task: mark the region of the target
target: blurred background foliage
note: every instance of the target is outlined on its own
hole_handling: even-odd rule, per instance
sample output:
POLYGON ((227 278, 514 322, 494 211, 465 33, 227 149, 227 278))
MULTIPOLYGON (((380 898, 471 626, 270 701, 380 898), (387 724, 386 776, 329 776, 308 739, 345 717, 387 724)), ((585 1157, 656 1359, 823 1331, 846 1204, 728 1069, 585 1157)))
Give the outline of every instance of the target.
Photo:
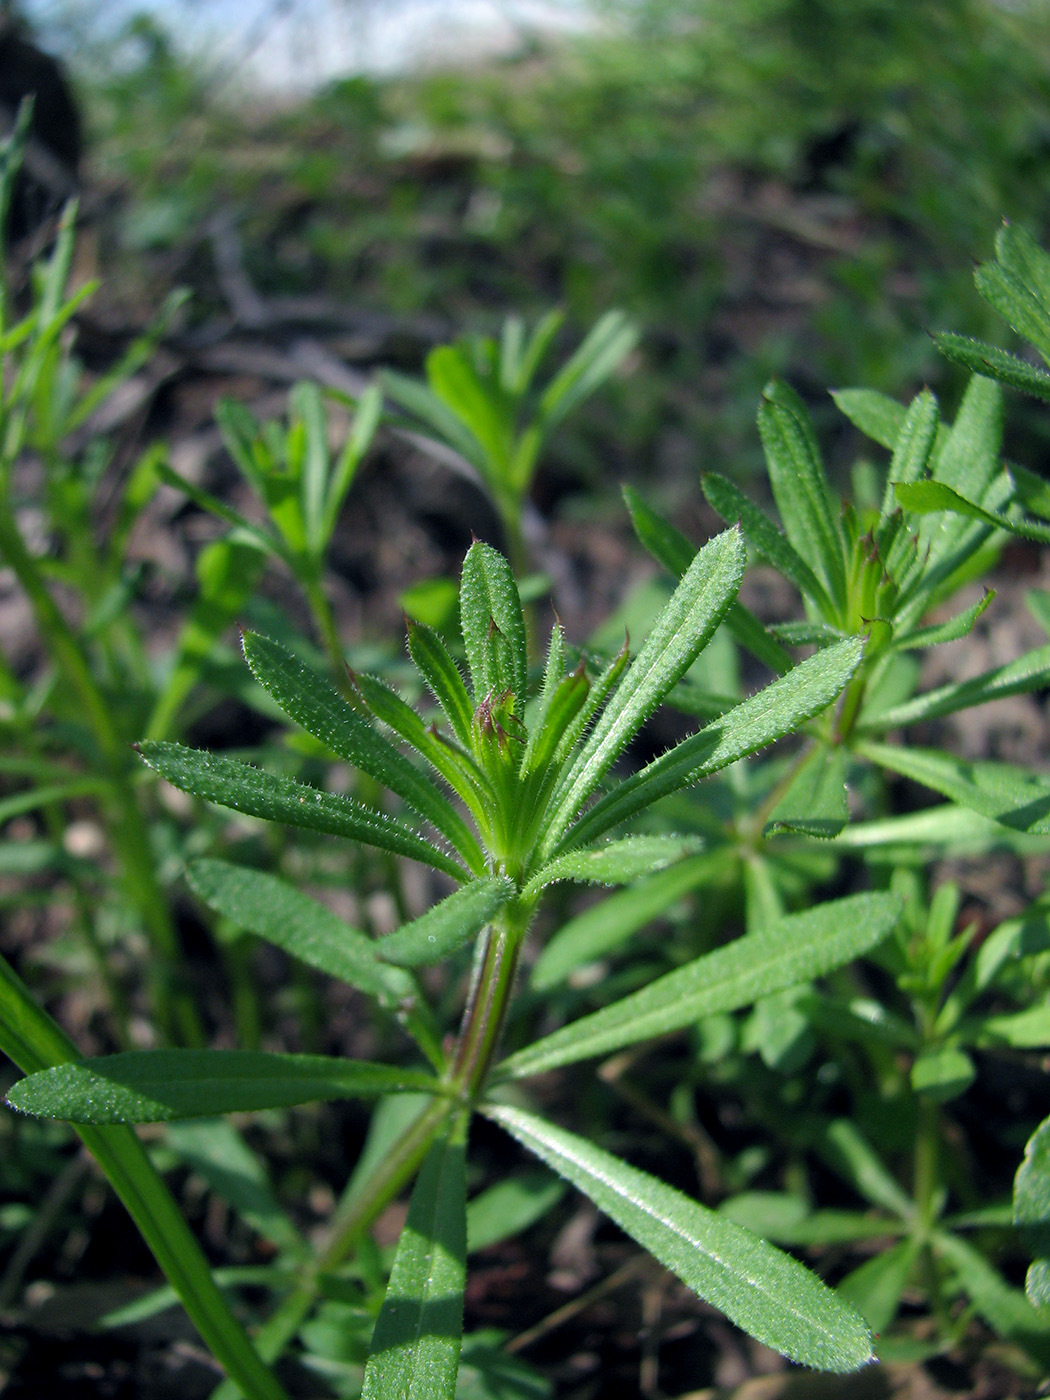
POLYGON ((897 392, 947 372, 930 352, 927 327, 998 333, 993 322, 982 326, 967 263, 986 254, 991 229, 1005 216, 1046 235, 1050 158, 1050 6, 988 0, 929 0, 919 8, 880 0, 604 0, 594 29, 571 37, 532 37, 510 55, 466 68, 342 79, 294 100, 253 88, 249 77, 184 50, 158 17, 138 16, 82 73, 97 176, 122 196, 102 248, 120 270, 124 293, 155 297, 158 278, 194 283, 199 317, 211 309, 200 238, 219 208, 237 219, 250 275, 262 293, 326 292, 366 308, 439 315, 454 330, 491 330, 509 306, 532 316, 563 305, 575 334, 615 304, 643 323, 646 374, 623 383, 604 447, 652 470, 688 450, 736 470, 758 459, 751 421, 758 387, 774 369, 808 390, 857 382, 897 392))

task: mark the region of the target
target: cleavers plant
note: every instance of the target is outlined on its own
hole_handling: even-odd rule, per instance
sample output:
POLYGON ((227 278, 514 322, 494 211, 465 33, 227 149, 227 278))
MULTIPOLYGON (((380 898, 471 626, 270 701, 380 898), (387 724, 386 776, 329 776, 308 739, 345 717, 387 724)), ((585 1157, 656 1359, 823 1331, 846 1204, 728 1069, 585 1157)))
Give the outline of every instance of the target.
POLYGON ((435 633, 418 624, 408 632, 411 656, 441 708, 442 725, 431 725, 377 676, 351 675, 353 704, 327 678, 266 637, 245 633, 244 654, 257 680, 297 724, 395 794, 403 810, 389 812, 231 759, 163 742, 143 742, 141 756, 170 782, 193 795, 254 816, 348 838, 427 864, 456 887, 426 913, 381 940, 371 941, 307 896, 270 874, 211 859, 190 866, 189 882, 213 909, 306 962, 359 987, 400 1023, 419 1048, 419 1067, 365 1063, 336 1058, 229 1051, 129 1052, 55 1067, 28 1076, 8 1096, 16 1108, 98 1125, 172 1120, 347 1096, 410 1092, 427 1097, 370 1174, 337 1210, 322 1254, 300 1268, 296 1283, 259 1339, 261 1354, 271 1361, 303 1324, 323 1287, 381 1211, 415 1177, 416 1185, 364 1376, 364 1396, 453 1395, 459 1354, 466 1243, 466 1148, 471 1115, 484 1113, 577 1187, 688 1284, 756 1336, 803 1364, 848 1371, 871 1359, 870 1337, 863 1320, 804 1267, 749 1232, 530 1109, 525 1082, 533 1074, 661 1035, 823 974, 873 947, 891 930, 900 908, 892 893, 856 895, 792 916, 702 957, 499 1061, 499 1042, 522 948, 545 890, 555 882, 625 883, 676 860, 695 843, 676 835, 609 835, 629 817, 790 732, 828 708, 854 674, 864 651, 859 636, 829 646, 622 782, 604 781, 643 723, 701 653, 734 599, 745 560, 740 535, 729 529, 699 550, 636 657, 623 651, 592 676, 583 663, 566 670, 563 629, 554 626, 539 692, 530 697, 522 608, 509 564, 495 549, 477 541, 464 562, 459 601, 470 685, 435 633), (470 990, 456 1035, 444 1038, 414 972, 469 940, 476 940, 470 990))

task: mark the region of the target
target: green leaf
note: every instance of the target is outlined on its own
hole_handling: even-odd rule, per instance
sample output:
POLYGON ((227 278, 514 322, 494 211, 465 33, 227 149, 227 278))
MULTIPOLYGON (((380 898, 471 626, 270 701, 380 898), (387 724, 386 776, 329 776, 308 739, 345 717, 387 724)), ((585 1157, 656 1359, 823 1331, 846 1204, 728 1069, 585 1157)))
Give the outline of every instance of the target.
POLYGON ((772 831, 787 830, 822 839, 836 837, 849 822, 846 787, 847 753, 842 747, 829 749, 822 745, 818 745, 776 805, 765 828, 767 834, 772 831))
POLYGON ((311 1250, 289 1215, 278 1202, 266 1169, 259 1157, 251 1150, 233 1124, 223 1118, 173 1123, 166 1132, 166 1143, 182 1161, 204 1179, 211 1191, 230 1204, 238 1215, 266 1241, 301 1258, 308 1258, 311 1250))
POLYGON ((957 640, 969 635, 978 619, 995 597, 994 590, 986 589, 981 599, 976 603, 943 623, 935 624, 916 630, 902 633, 892 644, 894 650, 901 651, 921 649, 957 640))
POLYGON ((19 1111, 76 1122, 99 1124, 140 1123, 210 1117, 226 1113, 288 1107, 312 1101, 361 1096, 372 1097, 391 1092, 435 1090, 437 1083, 428 1073, 318 1055, 287 1055, 248 1051, 158 1050, 126 1052, 65 1064, 37 1072, 18 1082, 8 1093, 8 1102, 19 1111))
POLYGON ((1036 366, 1002 349, 966 336, 949 333, 935 333, 934 338, 936 346, 947 358, 979 375, 994 379, 1022 392, 1043 400, 1050 400, 1050 374, 1036 366))
POLYGON ((388 962, 408 966, 426 965, 439 961, 478 933, 502 905, 516 894, 514 881, 504 876, 488 876, 474 880, 455 891, 418 918, 382 938, 376 946, 378 954, 388 962))
POLYGON ((961 682, 951 683, 920 695, 886 710, 869 714, 863 713, 857 727, 859 733, 881 732, 940 717, 1008 696, 1050 687, 1050 644, 1036 649, 1012 662, 961 682))
POLYGON ((1050 484, 1041 476, 1017 464, 1010 464, 1008 468, 1009 477, 1013 483, 1016 499, 1024 507, 1045 520, 1050 520, 1050 484))
POLYGON ((949 511, 1040 543, 1050 542, 1050 527, 987 509, 964 497, 948 486, 938 481, 923 481, 895 487, 897 497, 905 508, 919 514, 949 511))
POLYGON ((520 1233, 548 1213, 565 1193, 564 1183, 541 1167, 513 1176, 505 1177, 483 1191, 469 1202, 467 1209, 467 1228, 468 1246, 471 1254, 520 1233))
POLYGON ((727 861, 725 850, 719 850, 691 857, 638 882, 585 911, 560 927, 543 949, 530 974, 530 986, 536 991, 544 991, 564 980, 573 969, 582 964, 596 960, 611 951, 699 885, 714 879, 727 861))
POLYGON ((373 1333, 370 1356, 365 1373, 361 1400, 454 1400, 462 1332, 466 1250, 466 1179, 464 1145, 459 1135, 433 1143, 411 1197, 408 1216, 401 1235, 387 1292, 373 1333))
POLYGON ((1025 280, 998 263, 984 263, 975 272, 975 282, 980 293, 1007 321, 1018 334, 1035 345, 1045 360, 1050 352, 1050 307, 1026 285, 1025 280))
POLYGON ((528 900, 537 896, 544 888, 558 881, 571 881, 609 885, 626 884, 680 860, 684 856, 697 851, 701 843, 696 838, 668 835, 639 835, 574 849, 542 866, 522 889, 522 898, 528 900))
POLYGON ((509 563, 499 552, 479 541, 474 541, 463 564, 460 593, 461 623, 476 704, 480 704, 486 697, 510 691, 514 697, 514 713, 522 719, 527 695, 527 663, 525 626, 519 594, 509 563))
POLYGON ((982 1048, 1006 1045, 1014 1048, 1025 1049, 1042 1049, 1050 1046, 1050 1003, 1044 1002, 1017 1012, 981 1016, 974 1027, 976 1043, 982 1048))
POLYGON ((719 624, 739 586, 745 560, 744 546, 737 531, 728 531, 708 543, 698 554, 657 620, 638 656, 633 660, 569 772, 546 833, 545 850, 550 852, 578 809, 647 718, 695 660, 719 624))
POLYGON ((1004 763, 962 760, 935 750, 903 748, 864 741, 857 746, 859 752, 876 764, 933 790, 952 800, 1012 829, 1044 835, 1050 834, 1050 782, 1034 773, 1004 763))
POLYGON ((893 483, 908 483, 921 478, 929 468, 938 439, 939 415, 937 399, 926 389, 913 399, 902 424, 894 447, 879 519, 885 521, 891 514, 894 506, 893 483))
POLYGON ((383 388, 399 405, 424 423, 476 470, 483 480, 488 480, 488 461, 482 445, 453 409, 426 386, 409 377, 390 370, 383 370, 379 377, 383 388))
POLYGON ((467 352, 459 346, 445 345, 431 350, 426 359, 426 375, 432 392, 458 417, 481 446, 485 460, 485 474, 491 480, 498 481, 507 462, 510 448, 510 424, 503 408, 502 397, 479 378, 467 352))
POLYGON ((289 778, 267 773, 235 760, 170 743, 149 741, 137 746, 145 762, 178 788, 200 798, 259 818, 343 837, 403 855, 438 869, 460 881, 466 876, 462 866, 400 820, 365 807, 344 796, 324 792, 289 778))
POLYGON ((212 859, 198 859, 187 868, 187 881, 205 903, 238 926, 268 941, 299 960, 374 997, 386 1010, 395 1011, 405 998, 412 998, 418 992, 411 977, 379 963, 376 946, 368 936, 349 926, 326 907, 274 875, 212 859))
POLYGON ((477 818, 485 811, 484 797, 488 781, 471 756, 453 742, 447 742, 430 726, 389 686, 379 678, 354 672, 350 680, 374 716, 413 747, 463 800, 477 818))
POLYGON ((502 1105, 483 1110, 549 1166, 572 1183, 683 1282, 753 1336, 799 1363, 839 1373, 858 1369, 872 1359, 870 1335, 859 1316, 801 1264, 719 1214, 705 1208, 664 1183, 570 1133, 523 1111, 502 1105))
POLYGON ((484 867, 484 858, 475 836, 431 781, 351 707, 324 676, 311 669, 276 642, 250 631, 242 636, 245 658, 254 676, 290 717, 334 752, 400 796, 410 808, 444 835, 476 872, 484 867))
POLYGON ((934 1237, 934 1250, 954 1268, 956 1288, 971 1299, 977 1312, 998 1334, 1023 1346, 1046 1367, 1050 1362, 1050 1338, 1047 1321, 1032 1305, 1021 1291, 1010 1286, 980 1251, 956 1234, 938 1230, 934 1237))
POLYGON ((759 508, 732 482, 716 473, 707 471, 702 478, 702 489, 712 508, 729 524, 738 523, 746 538, 760 557, 776 569, 798 589, 803 596, 812 600, 826 618, 834 615, 834 607, 825 588, 793 544, 759 508))
POLYGON ((845 1277, 837 1286, 837 1293, 860 1312, 877 1336, 888 1329, 897 1314, 903 1293, 909 1281, 922 1248, 921 1241, 911 1238, 906 1238, 865 1262, 845 1277))
POLYGON ((940 452, 934 473, 937 481, 943 483, 969 500, 982 501, 989 486, 1000 470, 1003 426, 1003 406, 1001 389, 995 381, 975 375, 970 381, 954 423, 940 452))
MULTIPOLYGON (((197 1240, 143 1146, 130 1128, 118 1125, 99 1127, 84 1125, 74 1130, 99 1164, 208 1347, 246 1395, 262 1400, 288 1400, 286 1391, 260 1357, 220 1291, 197 1240)), ((77 1049, 57 1024, 40 1009, 4 959, 0 957, 0 1049, 28 1075, 77 1059, 77 1049)))
POLYGON ((745 936, 657 979, 651 984, 601 1010, 577 1020, 509 1057, 500 1067, 500 1077, 520 1078, 592 1057, 695 1024, 701 1017, 739 1008, 771 994, 816 978, 866 953, 890 931, 900 914, 900 903, 894 895, 864 894, 826 903, 805 912, 787 916, 766 929, 745 936))
POLYGON ((460 744, 470 748, 474 706, 458 669, 437 633, 424 624, 409 621, 407 632, 409 651, 413 661, 437 700, 460 744))
POLYGON ((859 664, 864 644, 863 638, 849 638, 814 655, 700 731, 619 784, 576 822, 566 838, 573 843, 590 841, 654 802, 774 742, 826 708, 836 698, 859 664))
POLYGON ((840 609, 844 603, 845 577, 844 543, 832 504, 825 473, 807 410, 798 395, 780 380, 767 384, 757 419, 766 456, 773 493, 788 538, 800 556, 815 559, 831 600, 840 609))
POLYGON ((910 1076, 911 1087, 916 1093, 938 1102, 945 1102, 959 1096, 969 1088, 976 1076, 976 1069, 969 1055, 959 1049, 942 1049, 929 1051, 919 1056, 912 1065, 910 1076))
POLYGON ((822 1145, 824 1154, 839 1173, 845 1177, 859 1194, 871 1201, 875 1205, 907 1221, 914 1215, 914 1204, 887 1168, 878 1154, 853 1122, 847 1119, 837 1119, 829 1123, 824 1133, 822 1145))
POLYGON ((896 448, 905 420, 907 411, 903 405, 883 393, 871 389, 856 388, 832 391, 832 397, 836 405, 846 418, 865 435, 891 451, 896 448))
POLYGON ((622 495, 627 506, 636 535, 643 546, 673 576, 680 578, 686 573, 696 554, 696 549, 686 536, 673 525, 649 506, 633 487, 626 485, 622 487, 622 495))
POLYGON ((1026 1292, 1031 1303, 1046 1310, 1050 1305, 1050 1119, 1046 1119, 1027 1142, 1023 1161, 1015 1177, 1013 1193, 1013 1220, 1033 1258, 1026 1281, 1026 1292))
POLYGON ((608 312, 600 319, 574 354, 545 389, 540 402, 540 412, 545 430, 549 430, 560 422, 612 375, 638 342, 640 332, 623 311, 613 310, 608 312))
POLYGON ((321 527, 322 548, 326 546, 335 529, 342 506, 362 460, 370 447, 381 418, 382 410, 382 395, 377 385, 371 385, 360 397, 346 442, 330 474, 321 527))

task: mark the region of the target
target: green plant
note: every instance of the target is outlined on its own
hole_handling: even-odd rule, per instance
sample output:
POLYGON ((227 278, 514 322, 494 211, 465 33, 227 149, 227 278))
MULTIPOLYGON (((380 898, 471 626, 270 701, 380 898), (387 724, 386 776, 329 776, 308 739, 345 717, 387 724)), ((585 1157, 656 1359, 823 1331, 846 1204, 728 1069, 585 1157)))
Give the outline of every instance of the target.
POLYGON ((566 673, 564 636, 554 627, 540 693, 528 700, 524 621, 510 566, 494 549, 477 542, 464 561, 460 606, 470 688, 434 632, 415 624, 408 633, 411 655, 442 709, 445 731, 436 730, 375 676, 352 675, 353 705, 284 648, 256 634, 245 634, 245 655, 257 679, 288 714, 329 748, 390 789, 438 841, 404 817, 212 754, 154 741, 140 746, 146 762, 184 791, 252 815, 345 837, 422 862, 456 883, 454 891, 394 934, 374 943, 274 876, 209 859, 191 866, 190 882, 211 907, 296 956, 356 985, 401 1022, 430 1067, 415 1069, 313 1057, 202 1051, 132 1052, 44 1070, 13 1088, 9 1101, 23 1110, 94 1122, 146 1122, 397 1090, 427 1094, 427 1100, 336 1214, 325 1250, 306 1265, 258 1344, 271 1359, 304 1323, 326 1278, 337 1270, 383 1207, 419 1174, 364 1377, 364 1395, 385 1396, 415 1386, 428 1395, 452 1395, 457 1365, 465 1256, 465 1145, 471 1116, 484 1112, 576 1186, 696 1290, 768 1343, 811 1365, 849 1370, 870 1358, 870 1341, 861 1322, 804 1268, 683 1195, 523 1107, 520 1080, 664 1033, 816 976, 874 946, 891 929, 900 907, 891 895, 858 895, 798 914, 708 955, 496 1062, 524 942, 547 887, 562 880, 622 884, 677 859, 692 843, 675 835, 607 836, 627 819, 825 711, 855 671, 863 652, 859 637, 834 644, 587 805, 638 729, 703 650, 733 599, 744 558, 739 537, 731 530, 700 550, 636 658, 623 651, 591 679, 582 664, 566 673), (471 989, 457 1034, 447 1050, 412 971, 476 939, 471 989), (381 734, 380 725, 405 742, 463 804, 465 816, 433 785, 433 777, 381 734))
POLYGON ((387 370, 382 383, 395 401, 457 452, 476 472, 496 507, 503 527, 508 555, 517 576, 524 577, 530 564, 523 517, 540 456, 553 430, 619 368, 638 341, 638 332, 622 311, 604 314, 577 349, 540 392, 533 385, 563 323, 563 314, 551 311, 529 335, 520 316, 506 319, 499 341, 482 335, 431 350, 426 359, 426 386, 387 370))
MULTIPOLYGON (((260 424, 245 406, 228 399, 219 404, 217 417, 229 454, 267 511, 267 527, 260 527, 162 463, 158 468, 161 479, 231 526, 235 537, 255 544, 262 556, 280 560, 302 588, 335 672, 341 673, 345 658, 324 588, 327 551, 344 502, 379 422, 380 394, 375 388, 364 392, 342 446, 333 459, 322 390, 314 383, 298 383, 291 392, 287 428, 272 420, 260 424)), ((329 397, 351 407, 346 396, 328 390, 329 397)))

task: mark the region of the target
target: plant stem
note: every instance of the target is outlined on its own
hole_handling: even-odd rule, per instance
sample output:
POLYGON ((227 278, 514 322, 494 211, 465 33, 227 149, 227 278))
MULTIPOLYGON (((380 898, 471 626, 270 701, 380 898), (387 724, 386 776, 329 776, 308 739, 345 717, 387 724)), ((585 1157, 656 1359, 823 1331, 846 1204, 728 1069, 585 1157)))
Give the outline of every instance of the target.
POLYGON ((531 919, 532 907, 511 901, 500 911, 486 928, 476 973, 463 1017, 450 1071, 451 1082, 464 1098, 473 1102, 484 1085, 501 1033, 515 977, 520 950, 531 919))
MULTIPOLYGON (((333 1217, 328 1242, 315 1258, 306 1265, 298 1284, 255 1337, 255 1348, 264 1361, 272 1363, 281 1355, 308 1315, 317 1299, 324 1274, 338 1268, 382 1212, 397 1196, 414 1176, 438 1132, 458 1106, 454 1098, 435 1098, 397 1139, 380 1165, 353 1196, 346 1199, 333 1217)), ((231 1382, 224 1382, 212 1395, 211 1400, 233 1400, 240 1392, 231 1382)))

